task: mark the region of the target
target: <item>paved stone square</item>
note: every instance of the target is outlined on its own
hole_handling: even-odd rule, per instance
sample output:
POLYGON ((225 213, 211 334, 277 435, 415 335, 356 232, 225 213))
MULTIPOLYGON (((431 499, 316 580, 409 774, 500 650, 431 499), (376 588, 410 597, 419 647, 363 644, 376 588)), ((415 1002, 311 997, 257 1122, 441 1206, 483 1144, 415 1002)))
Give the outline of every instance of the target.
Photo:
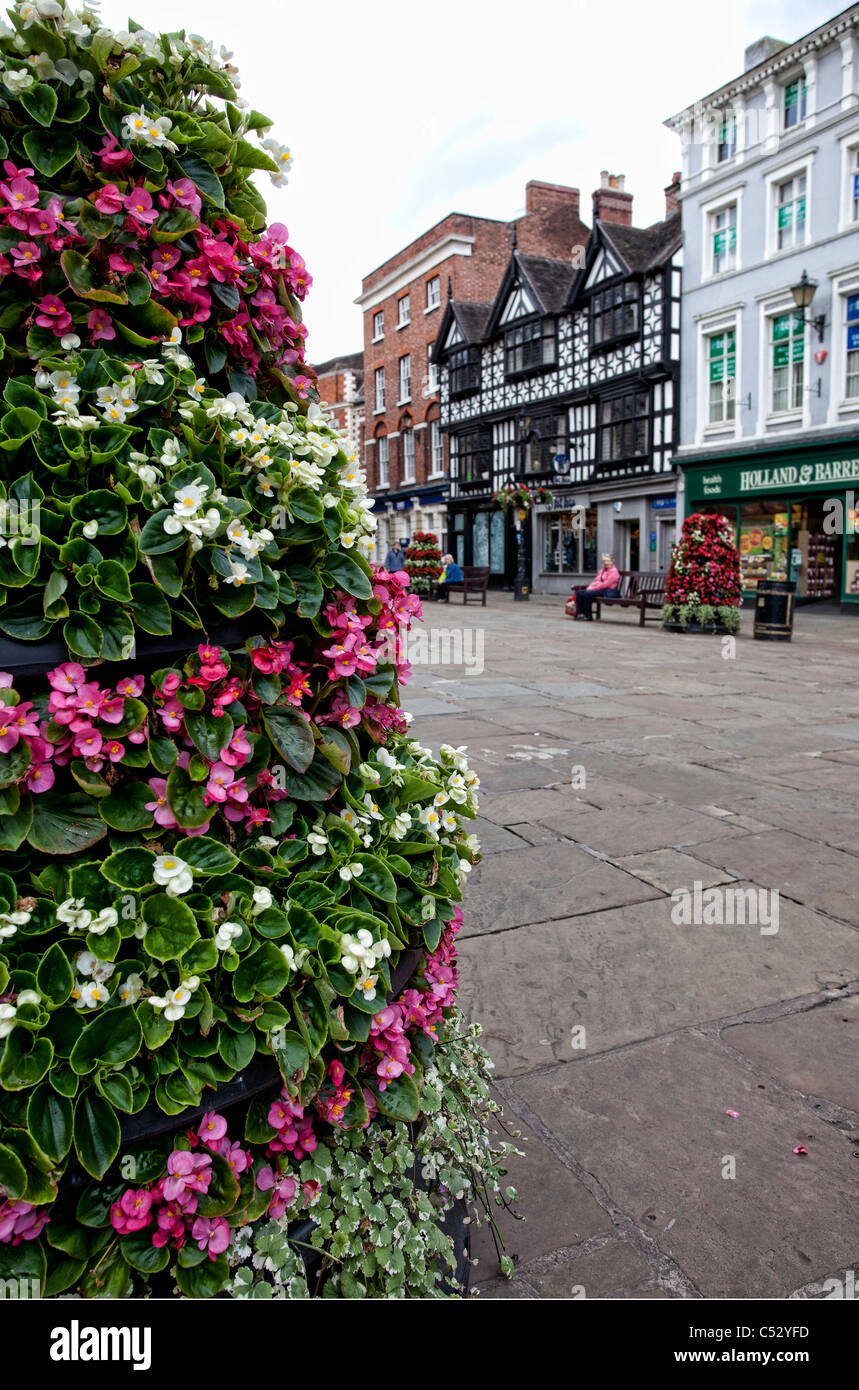
POLYGON ((670 634, 621 610, 587 626, 564 618, 561 599, 514 603, 509 594, 490 593, 488 607, 425 604, 427 626, 483 629, 484 669, 416 666, 406 705, 415 712, 414 731, 427 744, 464 744, 482 785, 478 830, 485 856, 468 881, 461 946, 461 998, 467 1012, 482 1022, 508 1124, 521 1132, 526 1157, 510 1164, 525 1221, 501 1220, 506 1249, 517 1263, 513 1282, 502 1279, 487 1229, 474 1236, 474 1283, 489 1298, 676 1298, 820 1296, 823 1280, 859 1267, 859 706, 859 619, 830 610, 799 610, 792 644, 754 642, 748 612, 734 650, 720 639, 670 634), (779 891, 778 931, 767 935, 756 925, 675 925, 671 893, 694 885, 779 891))

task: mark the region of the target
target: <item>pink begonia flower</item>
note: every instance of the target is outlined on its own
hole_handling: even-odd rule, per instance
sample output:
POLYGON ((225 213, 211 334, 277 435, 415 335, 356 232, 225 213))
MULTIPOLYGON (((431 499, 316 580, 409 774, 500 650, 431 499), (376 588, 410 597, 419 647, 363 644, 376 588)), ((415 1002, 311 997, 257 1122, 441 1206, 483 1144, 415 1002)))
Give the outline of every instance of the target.
POLYGON ((107 183, 92 199, 94 205, 98 211, 105 215, 113 215, 122 211, 124 204, 123 195, 114 183, 107 183))
POLYGON ((123 744, 116 740, 113 740, 103 745, 102 751, 107 755, 111 763, 119 762, 124 756, 126 751, 123 744))
POLYGON ((211 1110, 202 1116, 197 1130, 197 1134, 207 1148, 216 1148, 226 1133, 227 1129, 227 1122, 225 1118, 211 1110))
POLYGON ((166 272, 173 268, 180 260, 180 252, 175 246, 169 245, 160 245, 153 251, 153 265, 162 271, 166 272))
POLYGON ((255 647, 251 652, 251 661, 255 668, 265 674, 277 674, 283 669, 284 659, 275 646, 267 647, 255 647))
POLYGON ((221 762, 233 767, 241 767, 251 754, 251 745, 245 734, 246 725, 241 725, 234 732, 229 742, 220 755, 221 762))
POLYGON ((6 712, 9 707, 0 707, 0 752, 7 753, 16 747, 21 736, 20 731, 6 712))
POLYGON ((46 295, 37 306, 36 325, 48 328, 58 337, 63 337, 72 327, 72 318, 62 300, 57 295, 46 295))
POLYGON ((151 1223, 152 1193, 144 1189, 137 1190, 127 1189, 118 1201, 111 1206, 110 1213, 111 1224, 121 1234, 126 1234, 140 1230, 151 1223))
POLYGON ((195 1154, 182 1150, 177 1150, 170 1154, 167 1161, 168 1177, 161 1180, 162 1193, 167 1200, 171 1201, 186 1192, 206 1192, 211 1181, 212 1169, 212 1160, 208 1154, 195 1154))
POLYGON ((0 183, 0 193, 11 208, 18 210, 32 207, 37 203, 39 195, 39 189, 37 185, 27 178, 20 175, 12 178, 7 182, 0 183))
POLYGON ((0 709, 0 714, 5 719, 10 721, 17 729, 20 736, 35 738, 39 736, 39 726, 38 717, 33 708, 31 702, 26 701, 14 706, 6 706, 0 709))
POLYGON ((193 1223, 191 1230, 192 1237, 197 1243, 199 1249, 207 1251, 210 1259, 214 1260, 229 1247, 230 1239, 230 1229, 228 1223, 224 1217, 209 1218, 205 1217, 197 1217, 193 1223))
POLYGON ((92 342, 95 343, 101 340, 111 340, 117 336, 110 316, 105 309, 96 308, 89 313, 87 323, 92 335, 92 342))
POLYGON ((210 264, 205 256, 200 256, 185 261, 183 269, 188 276, 191 284, 196 287, 202 287, 208 284, 211 278, 210 264))
POLYGON ((235 774, 232 768, 219 761, 210 768, 209 778, 206 789, 206 795, 214 801, 220 803, 226 802, 228 798, 228 792, 235 780, 235 774))
POLYGON ((199 216, 202 206, 201 196, 190 178, 181 178, 174 181, 167 180, 166 188, 180 206, 188 208, 195 216, 199 216))
POLYGON ((52 671, 48 673, 48 681, 52 689, 64 693, 70 693, 76 690, 85 680, 84 668, 78 663, 66 662, 57 667, 52 671))
POLYGON ((75 732, 74 741, 74 750, 77 755, 86 758, 97 757, 101 751, 104 740, 102 735, 93 725, 87 725, 75 732))
POLYGON ((266 1165, 257 1173, 257 1187, 262 1191, 272 1191, 272 1196, 268 1210, 269 1214, 276 1219, 283 1216, 287 1208, 293 1203, 297 1189, 297 1181, 289 1176, 281 1176, 270 1166, 266 1165))
POLYGON ((152 196, 146 189, 139 185, 131 190, 122 200, 122 205, 135 222, 145 225, 150 225, 156 221, 159 215, 158 208, 153 206, 152 196))
POLYGON ((182 676, 174 671, 166 675, 160 689, 156 693, 166 696, 172 696, 182 683, 182 676))
POLYGON ((135 268, 133 263, 120 253, 115 252, 109 256, 108 261, 109 268, 115 272, 122 275, 126 275, 132 272, 135 268))
POLYGON ((178 700, 171 698, 165 702, 164 707, 156 712, 163 723, 166 730, 177 731, 182 727, 184 708, 178 700))
POLYGON ((143 675, 139 675, 132 677, 126 677, 119 681, 116 687, 117 693, 126 696, 135 698, 140 696, 143 691, 145 683, 145 679, 143 675))
MULTIPOLYGON (((172 1238, 176 1249, 180 1249, 184 1243, 187 1233, 185 1222, 185 1211, 178 1203, 172 1202, 161 1207, 158 1212, 157 1219, 157 1230, 152 1237, 152 1244, 157 1247, 164 1247, 172 1238)), ((196 1205, 196 1198, 191 1194, 186 1195, 193 1197, 192 1212, 196 1205)))
POLYGON ((104 135, 101 150, 96 152, 96 157, 100 159, 103 169, 118 171, 128 166, 133 160, 133 155, 131 151, 120 147, 115 136, 111 135, 104 135))
POLYGON ((231 1143, 227 1138, 222 1140, 219 1152, 237 1177, 251 1166, 251 1157, 238 1140, 231 1143))
POLYGON ((145 804, 145 809, 153 812, 155 823, 167 829, 178 828, 178 823, 167 801, 167 783, 165 778, 149 778, 148 784, 154 795, 154 799, 145 804))
POLYGON ((16 1246, 22 1241, 36 1239, 50 1218, 50 1207, 46 1205, 36 1207, 32 1204, 22 1200, 10 1200, 0 1197, 0 1243, 16 1246))
POLYGON ((99 710, 99 719, 112 724, 121 722, 124 714, 124 700, 122 696, 118 695, 112 697, 108 696, 102 699, 99 710))
POLYGON ((0 689, 5 688, 11 688, 14 683, 14 678, 12 674, 8 672, 0 672, 0 689))
POLYGON ((9 253, 15 263, 15 268, 32 265, 40 259, 41 251, 38 245, 31 241, 22 241, 17 246, 13 247, 9 253))
POLYGON ((300 374, 292 377, 292 385, 301 400, 307 399, 309 389, 313 387, 314 383, 313 379, 300 374))
POLYGON ((320 1182, 315 1179, 306 1179, 301 1184, 306 1206, 311 1207, 315 1205, 319 1200, 322 1194, 322 1187, 320 1182))
POLYGON ((8 218, 10 225, 32 237, 42 237, 51 236, 57 231, 57 218, 51 209, 28 208, 11 214, 8 218))

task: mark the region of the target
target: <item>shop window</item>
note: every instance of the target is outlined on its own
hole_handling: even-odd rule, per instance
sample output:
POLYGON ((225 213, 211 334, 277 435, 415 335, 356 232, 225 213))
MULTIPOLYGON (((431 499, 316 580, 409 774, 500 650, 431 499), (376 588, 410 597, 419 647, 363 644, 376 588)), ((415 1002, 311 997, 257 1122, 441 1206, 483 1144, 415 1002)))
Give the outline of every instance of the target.
POLYGON ((709 336, 708 343, 708 379, 709 385, 708 424, 720 424, 733 421, 735 417, 736 373, 736 334, 734 329, 709 336))
POLYGON ((845 399, 859 399, 859 294, 846 296, 846 364, 845 399))
POLYGON ((743 590, 754 591, 760 579, 788 579, 789 507, 785 500, 741 503, 739 546, 743 590))
POLYGON ((594 295, 591 301, 591 346, 598 347, 622 338, 637 335, 640 324, 639 289, 637 284, 628 282, 594 295))
MULTIPOLYGON (((824 527, 824 498, 814 498, 808 501, 793 504, 791 511, 791 577, 797 582, 797 596, 812 599, 832 599, 838 592, 838 577, 842 539, 840 535, 828 534, 824 527)), ((848 571, 845 575, 845 591, 849 583, 848 571)))
POLYGON ((565 574, 574 575, 595 571, 597 567, 597 509, 593 507, 585 510, 573 509, 566 511, 546 513, 542 519, 543 571, 548 574, 565 574))
POLYGON ((771 354, 772 376, 771 412, 776 413, 802 409, 804 395, 804 368, 805 328, 801 311, 776 316, 771 321, 771 354))

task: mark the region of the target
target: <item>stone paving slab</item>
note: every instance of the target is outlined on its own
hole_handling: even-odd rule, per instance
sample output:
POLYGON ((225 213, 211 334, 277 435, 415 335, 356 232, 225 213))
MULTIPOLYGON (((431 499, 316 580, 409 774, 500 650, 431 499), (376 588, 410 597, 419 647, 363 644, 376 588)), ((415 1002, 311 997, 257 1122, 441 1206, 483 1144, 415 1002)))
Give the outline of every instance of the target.
POLYGON ((461 994, 470 1016, 480 1019, 499 1077, 512 1076, 587 1057, 657 1035, 737 1015, 768 1005, 845 985, 859 978, 859 935, 851 928, 828 920, 796 904, 780 903, 778 934, 766 937, 754 926, 676 926, 671 920, 671 900, 664 898, 523 927, 489 936, 461 939, 462 966, 461 994), (572 1029, 584 1027, 586 1048, 573 1047, 572 1029))
POLYGON ((804 1105, 760 1083, 757 1074, 723 1053, 713 1041, 687 1034, 654 1040, 580 1065, 574 1063, 515 1082, 515 1093, 556 1140, 601 1180, 619 1207, 653 1238, 664 1253, 678 1263, 704 1297, 784 1298, 797 1286, 836 1267, 845 1248, 844 1225, 857 1200, 852 1147, 843 1134, 814 1119, 804 1105), (736 1178, 722 1177, 728 1157, 735 1159, 736 1178), (791 1152, 799 1142, 809 1149, 805 1159, 791 1152), (727 1108, 740 1112, 738 1121, 725 1116, 727 1108))
POLYGON ((596 1299, 617 1298, 631 1295, 650 1275, 651 1271, 643 1257, 628 1243, 620 1239, 607 1242, 596 1249, 560 1259, 548 1268, 537 1270, 525 1267, 520 1277, 533 1287, 538 1297, 550 1299, 596 1299))
POLYGON ((810 1096, 815 1096, 856 1113, 859 1120, 859 994, 848 998, 835 1000, 825 1006, 769 1020, 726 1028, 721 1036, 725 1042, 751 1059, 785 1084, 810 1096))
POLYGON ((556 843, 489 856, 474 869, 469 879, 469 905, 460 939, 504 932, 532 921, 540 922, 569 916, 572 908, 584 914, 613 906, 635 903, 659 896, 656 890, 609 864, 563 842, 556 843))
POLYGON ((696 856, 712 864, 721 866, 742 877, 748 877, 797 901, 816 908, 859 927, 859 859, 842 851, 784 831, 769 831, 723 841, 699 842, 695 848, 696 856))
POLYGON ((697 860, 689 854, 671 849, 665 849, 625 856, 612 861, 621 868, 668 894, 681 887, 691 890, 697 881, 704 888, 731 881, 733 877, 727 871, 697 860))
MULTIPOLYGON (((704 815, 667 801, 592 812, 571 834, 578 841, 613 858, 660 848, 694 844, 698 841, 711 842, 719 836, 734 837, 744 833, 722 819, 704 815)), ((543 821, 552 828, 563 829, 562 818, 552 814, 543 821)))

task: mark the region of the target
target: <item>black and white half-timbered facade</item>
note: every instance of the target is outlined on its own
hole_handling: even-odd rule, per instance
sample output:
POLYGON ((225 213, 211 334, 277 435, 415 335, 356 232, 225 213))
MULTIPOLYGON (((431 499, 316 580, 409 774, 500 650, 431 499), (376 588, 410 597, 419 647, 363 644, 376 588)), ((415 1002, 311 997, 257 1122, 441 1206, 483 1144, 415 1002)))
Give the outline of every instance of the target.
POLYGON ((522 254, 514 247, 502 286, 492 305, 449 301, 437 341, 442 429, 448 433, 450 452, 449 546, 460 564, 489 565, 494 586, 510 587, 517 569, 513 509, 503 510, 492 500, 496 490, 514 481, 550 488, 552 501, 535 507, 526 525, 530 582, 534 592, 564 592, 594 575, 604 550, 612 553, 621 569, 667 570, 675 531, 675 402, 679 402, 681 236, 679 212, 647 229, 596 221, 581 265, 522 254))

